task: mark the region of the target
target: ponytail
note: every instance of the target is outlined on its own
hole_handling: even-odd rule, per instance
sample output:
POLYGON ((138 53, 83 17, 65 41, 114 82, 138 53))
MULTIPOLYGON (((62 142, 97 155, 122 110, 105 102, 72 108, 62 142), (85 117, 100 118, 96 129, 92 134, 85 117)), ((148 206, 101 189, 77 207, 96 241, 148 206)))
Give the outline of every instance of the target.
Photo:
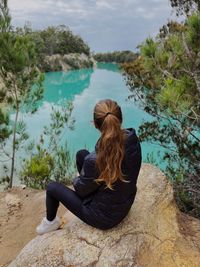
POLYGON ((121 181, 125 181, 124 178, 125 177, 122 172, 121 167, 124 156, 124 151, 125 133, 123 129, 121 129, 122 117, 121 110, 117 103, 111 100, 103 100, 96 104, 94 111, 94 121, 96 126, 101 132, 101 136, 98 142, 97 147, 97 156, 96 165, 99 171, 100 175, 95 181, 98 182, 104 181, 106 183, 107 187, 113 190, 112 185, 116 180, 120 179, 121 181))

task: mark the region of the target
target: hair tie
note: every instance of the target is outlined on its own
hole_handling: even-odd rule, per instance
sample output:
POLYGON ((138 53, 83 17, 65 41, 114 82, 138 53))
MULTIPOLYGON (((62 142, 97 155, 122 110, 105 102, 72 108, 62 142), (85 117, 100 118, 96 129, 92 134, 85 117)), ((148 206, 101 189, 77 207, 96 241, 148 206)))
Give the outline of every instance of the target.
POLYGON ((107 112, 105 116, 106 117, 108 117, 106 116, 110 114, 115 115, 113 113, 109 112, 107 112))

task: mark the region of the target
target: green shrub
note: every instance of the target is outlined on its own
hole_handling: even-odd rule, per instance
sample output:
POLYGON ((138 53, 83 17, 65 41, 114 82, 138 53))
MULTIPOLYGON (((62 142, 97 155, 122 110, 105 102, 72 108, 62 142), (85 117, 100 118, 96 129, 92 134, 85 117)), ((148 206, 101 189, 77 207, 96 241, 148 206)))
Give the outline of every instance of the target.
POLYGON ((53 167, 54 168, 55 164, 54 160, 51 155, 50 155, 44 150, 38 150, 38 152, 33 156, 29 159, 25 161, 23 168, 20 174, 21 178, 21 181, 29 187, 35 188, 38 189, 42 189, 46 188, 47 185, 50 180, 52 171, 53 167))

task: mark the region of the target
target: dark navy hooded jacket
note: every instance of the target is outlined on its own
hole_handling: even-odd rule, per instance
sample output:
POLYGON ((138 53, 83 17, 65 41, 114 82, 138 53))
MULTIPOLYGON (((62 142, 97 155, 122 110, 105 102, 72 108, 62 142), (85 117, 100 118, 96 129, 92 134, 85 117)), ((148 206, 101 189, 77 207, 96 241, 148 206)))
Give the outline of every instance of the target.
POLYGON ((89 224, 101 229, 109 229, 121 222, 128 213, 134 201, 137 190, 137 179, 141 165, 142 156, 140 143, 135 131, 132 127, 126 130, 127 134, 125 145, 125 155, 122 164, 122 171, 126 176, 126 180, 129 182, 123 182, 118 179, 114 184, 112 184, 114 190, 107 188, 104 182, 97 184, 94 180, 98 178, 99 174, 95 166, 97 146, 96 145, 95 151, 86 156, 80 176, 76 177, 73 181, 73 185, 76 192, 83 200, 83 211, 84 215, 87 219, 89 224))

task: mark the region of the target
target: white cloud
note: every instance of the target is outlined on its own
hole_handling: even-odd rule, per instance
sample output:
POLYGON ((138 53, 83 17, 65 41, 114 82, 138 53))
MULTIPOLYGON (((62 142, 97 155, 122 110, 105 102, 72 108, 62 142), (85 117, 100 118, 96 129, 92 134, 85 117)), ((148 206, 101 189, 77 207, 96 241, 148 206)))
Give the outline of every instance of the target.
MULTIPOLYGON (((131 44, 136 42, 136 39, 140 40, 144 36, 155 32, 164 23, 165 23, 170 15, 169 0, 148 0, 144 1, 138 0, 19 0, 10 0, 8 2, 11 12, 13 20, 13 24, 17 26, 23 26, 26 21, 30 21, 33 28, 43 28, 52 25, 64 24, 70 27, 77 33, 84 37, 91 47, 98 50, 99 50, 101 45, 103 51, 106 45, 114 46, 113 50, 117 49, 128 49, 128 43, 130 47, 130 38, 135 41, 131 42, 131 44), (126 37, 127 39, 121 40, 126 37)), ((112 50, 111 47, 108 47, 108 50, 112 50)))
POLYGON ((16 19, 20 16, 21 18, 23 14, 25 20, 27 20, 28 19, 30 14, 34 14, 35 18, 36 17, 40 14, 44 14, 45 16, 60 15, 66 14, 64 15, 70 14, 82 16, 84 16, 88 13, 86 8, 85 7, 81 2, 82 1, 64 1, 42 0, 21 0, 19 5, 19 0, 10 0, 9 2, 9 6, 12 14, 16 19))
MULTIPOLYGON (((26 15, 33 14, 37 15, 39 13, 50 15, 54 13, 57 14, 60 12, 60 14, 67 14, 80 15, 84 17, 91 15, 91 16, 100 14, 103 15, 102 12, 106 11, 106 13, 110 11, 115 11, 115 17, 119 14, 124 13, 124 14, 132 12, 132 16, 137 16, 138 12, 140 14, 151 13, 156 6, 157 10, 163 10, 163 7, 166 11, 168 8, 168 0, 149 0, 145 1, 133 0, 75 0, 67 0, 69 1, 61 0, 54 1, 52 0, 21 0, 19 4, 19 0, 10 0, 9 5, 13 16, 18 16, 23 14, 25 19, 27 20, 26 15)), ((146 15, 143 17, 147 17, 146 15)))
POLYGON ((114 7, 113 2, 115 1, 110 2, 112 1, 101 0, 97 0, 96 3, 97 10, 98 9, 114 9, 114 7))
POLYGON ((15 14, 15 12, 19 12, 19 11, 24 13, 29 12, 33 12, 33 13, 38 11, 45 7, 46 3, 47 5, 49 1, 43 0, 45 1, 39 0, 35 0, 37 1, 31 0, 21 0, 19 4, 19 1, 17 0, 12 0, 8 1, 8 3, 9 6, 11 11, 15 14))

